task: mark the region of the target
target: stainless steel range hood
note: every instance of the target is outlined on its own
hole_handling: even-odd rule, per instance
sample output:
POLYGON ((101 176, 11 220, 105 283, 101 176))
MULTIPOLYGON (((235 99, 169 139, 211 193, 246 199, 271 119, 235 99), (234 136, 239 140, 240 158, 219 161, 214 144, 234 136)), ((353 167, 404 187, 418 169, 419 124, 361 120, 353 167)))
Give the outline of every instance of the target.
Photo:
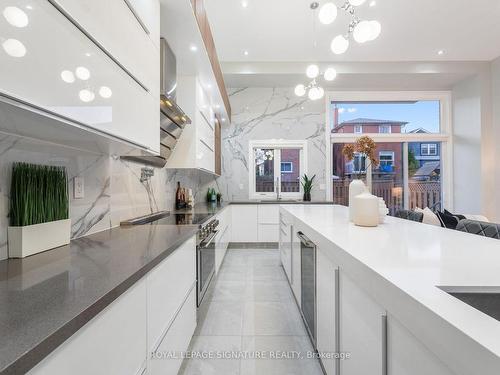
POLYGON ((176 65, 176 58, 165 38, 160 38, 161 56, 160 108, 160 156, 121 156, 122 159, 139 163, 146 164, 161 168, 165 165, 173 150, 185 126, 191 123, 190 119, 176 103, 177 74, 176 65))

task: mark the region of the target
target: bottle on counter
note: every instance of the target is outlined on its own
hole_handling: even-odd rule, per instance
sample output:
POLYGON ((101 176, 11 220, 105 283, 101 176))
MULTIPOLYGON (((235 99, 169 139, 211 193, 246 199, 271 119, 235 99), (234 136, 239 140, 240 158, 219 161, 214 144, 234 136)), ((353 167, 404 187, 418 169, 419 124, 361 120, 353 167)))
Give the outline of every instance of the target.
POLYGON ((184 188, 181 188, 180 183, 179 181, 177 184, 175 206, 177 210, 178 210, 182 209, 186 207, 186 192, 184 188))

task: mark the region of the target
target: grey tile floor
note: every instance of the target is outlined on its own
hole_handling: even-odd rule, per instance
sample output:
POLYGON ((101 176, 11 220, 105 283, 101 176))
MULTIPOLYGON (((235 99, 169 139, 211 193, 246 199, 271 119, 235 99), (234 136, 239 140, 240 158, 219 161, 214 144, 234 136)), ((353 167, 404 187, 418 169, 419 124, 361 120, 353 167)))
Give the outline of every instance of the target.
POLYGON ((322 374, 318 360, 306 357, 313 350, 283 270, 280 264, 278 249, 230 249, 217 276, 213 290, 203 306, 205 318, 199 322, 189 350, 210 358, 197 358, 184 361, 180 374, 187 375, 235 374, 310 375, 322 374), (293 357, 287 359, 275 357, 284 355, 293 357))

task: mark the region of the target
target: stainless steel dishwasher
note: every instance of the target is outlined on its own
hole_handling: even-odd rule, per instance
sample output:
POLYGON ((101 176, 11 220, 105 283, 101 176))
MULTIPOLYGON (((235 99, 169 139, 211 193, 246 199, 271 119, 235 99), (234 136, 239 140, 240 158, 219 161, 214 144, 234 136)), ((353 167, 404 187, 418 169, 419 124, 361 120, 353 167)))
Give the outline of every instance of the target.
POLYGON ((310 338, 316 350, 316 245, 308 238, 302 232, 298 232, 297 235, 301 242, 301 305, 302 315, 310 338))

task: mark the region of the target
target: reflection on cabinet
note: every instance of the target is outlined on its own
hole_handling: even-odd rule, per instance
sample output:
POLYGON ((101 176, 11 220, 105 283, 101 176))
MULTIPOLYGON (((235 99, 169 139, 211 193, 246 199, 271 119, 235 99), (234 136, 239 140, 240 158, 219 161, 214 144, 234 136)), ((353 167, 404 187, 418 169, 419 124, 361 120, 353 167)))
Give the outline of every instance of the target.
MULTIPOLYGON (((159 153, 159 122, 158 99, 156 92, 149 93, 142 87, 48 1, 39 1, 36 6, 27 11, 28 25, 23 28, 15 28, 7 22, 0 22, 0 37, 12 40, 12 49, 0 51, 0 69, 1 93, 45 111, 71 120, 76 123, 114 136, 159 153)), ((18 124, 24 134, 30 135, 29 126, 35 127, 40 124, 18 124)), ((24 9, 30 2, 23 0, 17 2, 24 9)), ((109 25, 109 13, 106 13, 106 21, 109 25)), ((79 0, 78 4, 88 4, 79 0)), ((70 128, 75 125, 64 124, 70 128)), ((1 1, 6 5, 11 3, 1 1)), ((96 6, 88 8, 93 10, 96 6)))
POLYGON ((391 315, 389 314, 387 323, 388 337, 388 350, 387 354, 388 362, 388 373, 400 375, 453 375, 453 372, 432 353, 425 346, 391 315))
POLYGON ((328 258, 325 253, 325 249, 318 247, 317 254, 317 329, 317 349, 320 354, 324 354, 321 360, 327 375, 337 375, 337 361, 329 354, 337 352, 338 343, 337 338, 339 305, 339 267, 328 258))
POLYGON ((382 375, 386 375, 384 368, 386 365, 385 361, 386 351, 386 326, 384 320, 387 312, 380 306, 367 294, 350 279, 344 272, 340 272, 340 351, 350 353, 350 359, 340 361, 340 373, 343 375, 357 375, 361 374, 382 375))
POLYGON ((200 83, 197 77, 191 76, 185 76, 183 77, 178 77, 177 88, 177 103, 191 119, 192 123, 185 128, 173 151, 167 164, 167 168, 192 169, 200 169, 215 174, 215 116, 211 104, 200 83))
POLYGON ((104 49, 109 53, 149 91, 157 97, 159 93, 159 49, 154 42, 159 43, 159 8, 159 0, 145 0, 130 2, 130 8, 125 0, 53 0, 63 10, 66 15, 77 23, 104 49), (149 25, 156 34, 148 35, 137 18, 135 14, 147 17, 149 25), (142 2, 141 8, 136 7, 142 2), (109 22, 112 14, 113 20, 109 22))
POLYGON ((291 248, 292 276, 292 291, 300 308, 301 302, 301 249, 301 245, 300 240, 297 235, 297 230, 295 225, 291 225, 291 235, 292 239, 291 248))
POLYGON ((292 266, 291 241, 291 231, 292 225, 287 221, 285 217, 281 215, 280 220, 279 246, 281 262, 288 279, 291 286, 293 282, 292 266))
POLYGON ((147 298, 146 283, 143 279, 130 289, 95 317, 28 373, 34 375, 65 375, 69 374, 78 375, 136 374, 144 365, 147 358, 146 342, 147 338, 146 328, 147 320, 147 298))

